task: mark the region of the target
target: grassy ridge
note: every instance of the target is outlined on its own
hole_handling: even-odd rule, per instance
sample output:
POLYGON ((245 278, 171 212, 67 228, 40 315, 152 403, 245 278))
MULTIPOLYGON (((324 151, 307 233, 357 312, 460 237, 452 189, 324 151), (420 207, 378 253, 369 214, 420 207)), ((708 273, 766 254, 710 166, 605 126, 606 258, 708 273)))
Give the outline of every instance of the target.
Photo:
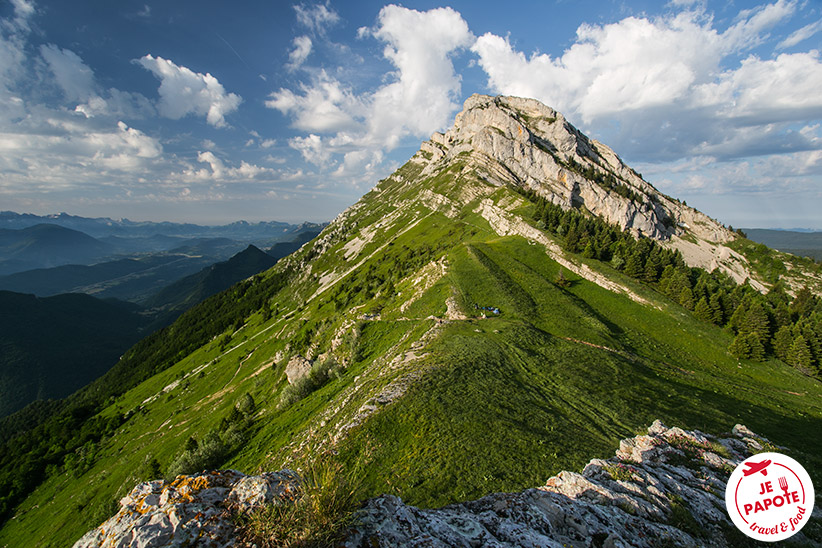
MULTIPOLYGON (((410 373, 418 375, 403 396, 353 426, 339 448, 344 463, 368 462, 363 485, 366 494, 395 493, 415 504, 429 506, 538 485, 559 469, 578 469, 592 457, 610 457, 620 438, 633 435, 656 418, 685 427, 724 432, 739 421, 786 447, 815 474, 821 469, 822 445, 816 434, 822 415, 821 384, 778 362, 739 362, 727 353, 730 334, 697 318, 657 292, 596 261, 588 264, 653 303, 647 307, 565 272, 570 284, 556 284, 561 267, 546 257, 544 249, 517 237, 499 238, 469 206, 452 219, 417 204, 401 208, 379 192, 411 199, 420 188, 390 180, 373 194, 371 202, 324 241, 324 252, 308 247, 292 260, 291 276, 268 272, 245 290, 234 306, 224 305, 238 314, 197 347, 178 355, 157 343, 175 363, 114 398, 100 414, 101 420, 126 415, 114 434, 91 446, 88 469, 55 473, 17 509, 16 516, 0 530, 0 545, 68 546, 116 509, 115 499, 158 469, 165 471, 193 436, 199 442, 216 428, 248 394, 257 405, 243 444, 226 453, 223 465, 250 473, 304 462, 368 406, 385 387, 410 373), (295 403, 281 406, 285 365, 292 354, 308 352, 346 358, 347 368, 295 403), (472 318, 439 324, 451 298, 472 318), (473 305, 499 307, 502 314, 481 320, 473 305), (407 366, 403 359, 421 339, 430 341, 407 366), (396 222, 373 231, 368 224, 392 215, 396 222), (447 274, 425 283, 425 272, 436 272, 446 266, 447 274), (353 237, 362 240, 358 254, 345 247, 353 237), (324 277, 330 272, 343 276, 335 281, 324 277)), ((441 173, 427 188, 460 191, 441 173)), ((497 189, 495 200, 516 196, 510 189, 497 189)))

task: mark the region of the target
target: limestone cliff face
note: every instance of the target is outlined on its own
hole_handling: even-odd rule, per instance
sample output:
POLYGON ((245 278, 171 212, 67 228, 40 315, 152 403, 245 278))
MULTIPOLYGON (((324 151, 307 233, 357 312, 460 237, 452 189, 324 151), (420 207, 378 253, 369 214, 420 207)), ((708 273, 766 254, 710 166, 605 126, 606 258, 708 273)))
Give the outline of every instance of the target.
MULTIPOLYGON (((724 492, 729 474, 740 462, 769 443, 740 424, 728 435, 719 437, 667 426, 656 420, 646 434, 623 440, 614 458, 591 460, 581 473, 561 472, 547 480, 545 485, 517 493, 496 493, 478 500, 425 510, 406 505, 396 496, 382 496, 365 502, 343 544, 346 548, 447 547, 461 546, 530 547, 596 546, 613 547, 728 547, 745 538, 735 529, 725 511, 724 492)), ((159 480, 138 485, 121 502, 121 511, 74 544, 74 548, 132 547, 137 548, 167 548, 192 545, 216 548, 239 546, 234 516, 267 504, 290 504, 299 494, 299 477, 286 470, 249 477, 234 471, 217 471, 179 477, 169 484, 159 480)), ((816 541, 800 533, 791 540, 802 546, 818 546, 816 541)))
POLYGON ((562 114, 535 100, 515 97, 474 95, 465 102, 463 111, 456 116, 454 126, 444 134, 436 133, 420 149, 429 160, 428 170, 432 171, 459 158, 468 158, 468 165, 493 184, 510 184, 533 190, 554 203, 567 207, 583 207, 592 213, 636 234, 664 240, 690 233, 700 239, 717 244, 731 240, 734 234, 705 215, 662 194, 629 167, 606 145, 589 139, 567 121, 562 114))

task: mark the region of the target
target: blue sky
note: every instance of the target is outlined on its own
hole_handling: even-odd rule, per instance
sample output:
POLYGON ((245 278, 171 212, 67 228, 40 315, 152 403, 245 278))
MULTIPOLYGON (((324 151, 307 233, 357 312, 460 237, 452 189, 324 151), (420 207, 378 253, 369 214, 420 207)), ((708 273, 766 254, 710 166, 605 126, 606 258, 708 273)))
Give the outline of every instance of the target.
POLYGON ((411 156, 432 132, 449 128, 463 101, 473 93, 532 96, 563 112, 579 129, 608 144, 659 189, 735 226, 822 228, 822 1, 729 2, 675 0, 664 5, 657 2, 405 2, 401 5, 378 2, 176 1, 171 2, 0 0, 0 209, 44 214, 65 211, 72 214, 215 224, 237 220, 329 220, 411 156))

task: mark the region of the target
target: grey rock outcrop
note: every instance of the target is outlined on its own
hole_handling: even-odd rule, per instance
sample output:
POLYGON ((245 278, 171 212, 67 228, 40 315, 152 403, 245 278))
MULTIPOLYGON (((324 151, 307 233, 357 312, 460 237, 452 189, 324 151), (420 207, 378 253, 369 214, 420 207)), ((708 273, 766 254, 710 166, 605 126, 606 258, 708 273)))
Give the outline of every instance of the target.
POLYGON ((299 380, 308 375, 311 369, 312 365, 311 361, 300 355, 294 355, 286 365, 285 372, 289 383, 293 385, 299 380))
MULTIPOLYGON (((435 176, 457 166, 493 186, 505 185, 526 189, 563 208, 579 208, 618 226, 634 235, 654 238, 667 247, 680 251, 687 265, 710 270, 718 269, 740 283, 747 281, 754 288, 764 293, 769 285, 760 279, 744 257, 725 245, 738 237, 733 232, 714 219, 659 191, 623 162, 610 147, 586 136, 566 120, 562 114, 534 99, 504 96, 493 97, 475 94, 466 100, 452 127, 444 133, 434 133, 411 160, 422 166, 421 176, 435 176)), ((451 204, 458 209, 466 203, 451 204)))
POLYGON ((299 481, 295 473, 288 470, 248 477, 234 470, 206 472, 190 476, 179 476, 171 483, 160 480, 141 483, 120 501, 121 508, 117 514, 84 536, 74 544, 74 548, 166 548, 195 545, 204 548, 226 548, 236 545, 236 527, 231 517, 234 512, 247 512, 266 504, 279 503, 293 499, 298 491, 299 481))
POLYGON ((445 133, 435 133, 429 141, 422 144, 421 150, 429 159, 428 171, 433 172, 442 164, 467 156, 471 164, 483 178, 494 184, 510 184, 532 190, 553 202, 566 207, 580 206, 633 233, 666 240, 687 230, 701 239, 714 243, 723 243, 733 238, 732 234, 720 224, 701 213, 663 195, 620 159, 612 149, 597 141, 589 139, 566 120, 562 114, 536 100, 508 96, 493 97, 475 94, 465 101, 463 110, 456 117, 454 126, 445 133))
MULTIPOLYGON (((738 539, 746 538, 734 528, 725 510, 724 491, 728 476, 735 466, 767 442, 743 427, 737 427, 729 437, 718 438, 698 432, 667 427, 657 420, 644 435, 622 441, 614 458, 591 460, 581 474, 564 471, 549 479, 544 486, 517 493, 496 493, 478 500, 434 509, 421 509, 406 505, 396 496, 384 496, 369 500, 360 513, 360 520, 347 539, 346 548, 385 547, 606 547, 655 547, 659 546, 714 547, 734 546, 738 539)), ((819 545, 800 534, 791 539, 802 546, 819 545)))

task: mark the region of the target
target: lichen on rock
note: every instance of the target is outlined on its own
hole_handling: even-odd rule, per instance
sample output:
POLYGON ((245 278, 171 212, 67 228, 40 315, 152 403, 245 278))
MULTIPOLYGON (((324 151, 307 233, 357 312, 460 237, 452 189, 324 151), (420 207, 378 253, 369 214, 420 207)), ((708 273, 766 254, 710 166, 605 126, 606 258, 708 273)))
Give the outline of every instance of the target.
POLYGON ((74 548, 168 548, 182 546, 197 546, 205 548, 225 548, 236 545, 237 529, 231 515, 237 512, 248 512, 267 504, 283 503, 293 499, 298 490, 299 480, 294 472, 287 470, 255 476, 247 476, 234 470, 223 470, 178 477, 172 482, 157 480, 138 484, 120 503, 121 507, 118 513, 97 528, 89 532, 74 544, 74 548))

